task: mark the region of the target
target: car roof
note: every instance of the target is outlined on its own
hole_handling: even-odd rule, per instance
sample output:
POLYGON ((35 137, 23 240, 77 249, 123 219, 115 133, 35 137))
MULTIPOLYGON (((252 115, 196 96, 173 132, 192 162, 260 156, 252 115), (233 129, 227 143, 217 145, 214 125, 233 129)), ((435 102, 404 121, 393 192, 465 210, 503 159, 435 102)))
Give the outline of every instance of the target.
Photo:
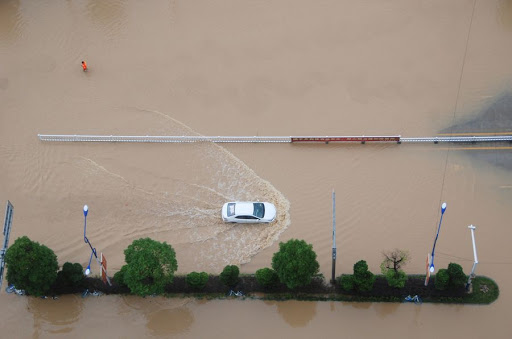
POLYGON ((238 215, 253 215, 254 211, 254 207, 253 202, 237 202, 236 205, 235 209, 235 213, 238 215))

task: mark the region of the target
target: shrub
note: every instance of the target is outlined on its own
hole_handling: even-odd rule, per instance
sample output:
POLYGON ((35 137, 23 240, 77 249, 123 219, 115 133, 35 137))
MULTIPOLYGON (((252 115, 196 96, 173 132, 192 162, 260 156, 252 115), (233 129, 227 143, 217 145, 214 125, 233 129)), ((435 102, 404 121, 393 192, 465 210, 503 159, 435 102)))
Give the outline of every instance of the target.
POLYGON ((394 270, 388 270, 385 275, 389 286, 391 287, 398 288, 402 288, 404 287, 407 280, 407 275, 402 271, 395 272, 394 270))
POLYGON ((464 273, 462 267, 458 264, 454 263, 450 263, 448 266, 447 272, 449 276, 449 287, 454 289, 457 288, 464 286, 467 280, 467 276, 464 273))
POLYGON ((84 287, 85 282, 85 278, 82 266, 78 263, 74 263, 66 262, 63 266, 61 271, 58 272, 56 282, 55 284, 58 292, 72 292, 80 289, 84 287))
POLYGON ((354 265, 354 269, 353 282, 354 288, 360 291, 372 291, 374 283, 376 278, 373 273, 368 270, 368 266, 365 260, 360 260, 354 265))
POLYGON ((233 287, 238 283, 239 275, 239 269, 237 266, 233 265, 227 265, 223 270, 220 275, 220 279, 222 283, 228 287, 233 287))
POLYGON ((338 282, 342 289, 346 291, 352 291, 354 288, 354 280, 353 275, 343 275, 338 278, 338 282))
POLYGON ((257 280, 260 285, 265 288, 271 288, 275 286, 279 283, 279 279, 277 274, 276 271, 270 268, 261 268, 263 269, 258 269, 255 274, 257 280))
POLYGON ((208 281, 209 277, 207 273, 205 272, 199 272, 201 273, 195 272, 190 272, 186 277, 186 283, 192 288, 196 290, 203 290, 206 285, 208 281))
POLYGON ((444 290, 448 287, 450 278, 448 271, 445 269, 440 269, 435 276, 435 288, 438 290, 444 290))

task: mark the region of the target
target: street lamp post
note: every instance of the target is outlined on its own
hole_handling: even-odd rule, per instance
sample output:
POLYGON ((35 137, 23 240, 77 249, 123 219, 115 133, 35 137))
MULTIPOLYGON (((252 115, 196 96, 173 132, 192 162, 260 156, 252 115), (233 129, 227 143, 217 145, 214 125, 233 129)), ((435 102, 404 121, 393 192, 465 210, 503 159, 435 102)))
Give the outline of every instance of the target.
POLYGON ((431 255, 431 260, 429 270, 432 273, 434 273, 435 269, 434 264, 434 254, 436 243, 438 238, 441 225, 444 213, 446 210, 447 205, 446 202, 444 202, 441 207, 441 215, 440 220, 437 231, 433 247, 431 255))
POLYGON ((93 254, 101 268, 101 264, 97 256, 96 250, 92 245, 88 239, 86 235, 86 223, 88 211, 88 206, 84 205, 83 209, 84 217, 84 242, 88 244, 90 246, 91 250, 91 254, 89 262, 87 267, 85 271, 85 275, 89 275, 91 271, 90 266, 92 259, 93 254))
POLYGON ((474 231, 476 228, 475 226, 471 225, 467 227, 471 230, 471 232, 473 249, 474 258, 474 262, 471 273, 470 273, 467 284, 466 285, 466 290, 468 291, 470 290, 471 282, 471 281, 475 276, 474 272, 478 263, 478 260, 476 247, 475 242, 474 231))

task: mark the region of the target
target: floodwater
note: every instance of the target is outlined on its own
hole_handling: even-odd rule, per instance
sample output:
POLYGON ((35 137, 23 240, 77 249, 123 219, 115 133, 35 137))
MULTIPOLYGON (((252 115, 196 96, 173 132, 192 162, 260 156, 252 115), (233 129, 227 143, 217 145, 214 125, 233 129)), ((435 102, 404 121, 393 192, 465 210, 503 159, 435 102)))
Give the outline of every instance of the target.
MULTIPOLYGON (((336 191, 338 261, 335 274, 350 273, 355 262, 364 258, 373 272, 378 273, 383 251, 398 248, 410 250, 411 260, 404 269, 409 273, 423 273, 426 254, 431 250, 443 200, 448 203, 436 249, 437 269, 456 261, 469 273, 473 262, 469 224, 475 225, 479 260, 476 273, 494 278, 502 289, 499 300, 488 306, 434 305, 322 302, 277 302, 226 300, 211 301, 111 296, 92 297, 64 296, 57 300, 19 297, 0 292, 0 337, 115 337, 252 338, 269 337, 426 338, 438 335, 455 338, 509 338, 512 334, 511 252, 512 176, 496 159, 510 156, 510 147, 470 150, 454 145, 418 145, 164 144, 40 143, 36 134, 190 135, 373 135, 432 136, 465 124, 481 117, 481 113, 512 91, 512 2, 496 0, 406 1, 166 1, 98 0, 36 1, 0 0, 0 202, 12 201, 15 210, 10 244, 23 234, 55 250, 61 264, 68 261, 86 265, 90 253, 83 241, 83 205, 88 203, 87 234, 93 245, 107 257, 111 276, 123 265, 123 251, 135 238, 148 237, 170 243, 176 250, 180 274, 198 270, 218 274, 226 264, 237 264, 245 274, 269 266, 280 241, 298 237, 314 245, 323 275, 331 277, 332 190, 336 191), (278 206, 278 220, 270 226, 234 226, 221 223, 220 209, 225 200, 270 200, 278 206), (82 73, 80 60, 86 60, 90 71, 82 73), (471 154, 487 151, 485 159, 471 154)), ((482 130, 455 130, 470 133, 510 132, 512 127, 499 119, 482 130)), ((509 116, 510 107, 503 106, 502 116, 509 116)))

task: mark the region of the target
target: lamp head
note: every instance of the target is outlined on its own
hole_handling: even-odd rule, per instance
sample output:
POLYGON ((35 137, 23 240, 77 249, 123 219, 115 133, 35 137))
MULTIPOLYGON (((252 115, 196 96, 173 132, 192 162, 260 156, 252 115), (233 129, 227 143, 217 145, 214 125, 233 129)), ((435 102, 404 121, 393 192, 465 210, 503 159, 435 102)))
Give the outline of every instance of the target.
POLYGON ((92 256, 94 252, 91 252, 91 254, 89 262, 87 267, 84 273, 87 276, 91 273, 90 264, 91 266, 92 256))
POLYGON ((443 215, 445 211, 447 207, 447 206, 446 202, 444 202, 441 207, 441 211, 443 215))
POLYGON ((86 217, 88 213, 88 206, 86 205, 84 205, 83 210, 84 216, 86 217))
POLYGON ((431 265, 429 269, 430 272, 433 273, 434 273, 435 270, 434 265, 431 265))

